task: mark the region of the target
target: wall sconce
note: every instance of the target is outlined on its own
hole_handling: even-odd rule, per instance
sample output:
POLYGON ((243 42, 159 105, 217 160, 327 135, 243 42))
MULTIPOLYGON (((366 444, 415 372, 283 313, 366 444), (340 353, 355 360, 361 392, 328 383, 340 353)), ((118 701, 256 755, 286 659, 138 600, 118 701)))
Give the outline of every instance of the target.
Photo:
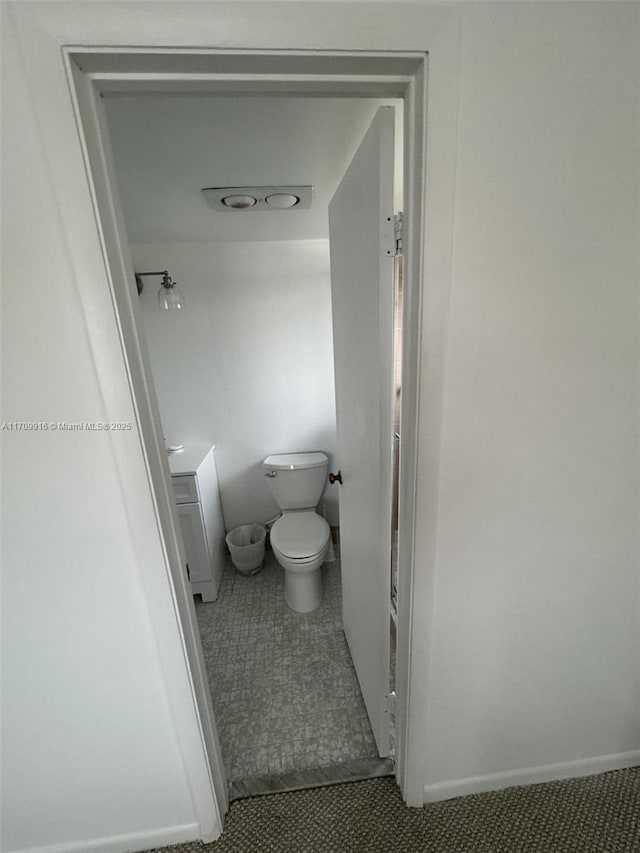
POLYGON ((137 289, 139 295, 142 293, 144 285, 142 278, 146 276, 162 276, 161 285, 158 292, 158 304, 160 309, 167 310, 181 309, 185 307, 185 301, 182 292, 169 274, 167 270, 164 271, 135 273, 137 289))

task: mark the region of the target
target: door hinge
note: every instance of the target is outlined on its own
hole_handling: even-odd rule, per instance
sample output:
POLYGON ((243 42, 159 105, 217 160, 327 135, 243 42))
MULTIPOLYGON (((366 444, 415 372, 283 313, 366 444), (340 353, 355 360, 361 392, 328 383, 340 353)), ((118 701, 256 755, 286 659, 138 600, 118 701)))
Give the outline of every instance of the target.
POLYGON ((398 256, 403 254, 403 217, 402 210, 394 215, 394 224, 395 246, 395 255, 398 256))
POLYGON ((397 256, 402 254, 403 246, 403 215, 401 211, 391 216, 385 217, 382 229, 382 240, 383 254, 389 257, 397 256))

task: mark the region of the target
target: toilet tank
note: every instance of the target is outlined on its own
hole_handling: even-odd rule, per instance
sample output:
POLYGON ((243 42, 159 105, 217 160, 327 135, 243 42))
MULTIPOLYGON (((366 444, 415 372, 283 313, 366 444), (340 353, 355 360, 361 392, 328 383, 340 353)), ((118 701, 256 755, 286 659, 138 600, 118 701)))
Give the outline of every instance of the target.
POLYGON ((323 452, 306 452, 304 453, 280 454, 271 455, 264 460, 263 466, 269 487, 280 508, 284 510, 303 509, 311 509, 316 507, 325 488, 328 464, 328 458, 323 452))

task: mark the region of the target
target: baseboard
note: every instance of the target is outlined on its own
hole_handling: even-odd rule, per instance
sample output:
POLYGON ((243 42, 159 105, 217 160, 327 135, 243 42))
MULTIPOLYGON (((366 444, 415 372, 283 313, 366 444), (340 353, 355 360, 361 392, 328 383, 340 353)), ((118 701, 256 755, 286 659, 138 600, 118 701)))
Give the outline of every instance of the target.
POLYGON ((568 762, 532 767, 451 781, 424 785, 424 803, 435 802, 461 796, 497 790, 515 786, 527 785, 576 777, 581 777, 640 765, 640 749, 630 752, 608 755, 568 762))
POLYGON ((16 849, 5 853, 133 853, 196 840, 200 839, 200 829, 198 824, 194 823, 166 828, 158 831, 140 832, 120 835, 80 842, 72 842, 43 846, 16 849))

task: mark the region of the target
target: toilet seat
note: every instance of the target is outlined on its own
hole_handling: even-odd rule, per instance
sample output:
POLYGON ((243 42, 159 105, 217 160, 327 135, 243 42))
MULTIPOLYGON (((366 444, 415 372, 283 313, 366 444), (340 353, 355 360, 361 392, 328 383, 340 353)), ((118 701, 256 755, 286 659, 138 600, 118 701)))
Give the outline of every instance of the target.
POLYGON ((321 553, 327 546, 330 533, 328 522, 313 510, 285 512, 275 523, 271 529, 271 543, 273 548, 289 560, 293 562, 303 564, 311 561, 321 553))

